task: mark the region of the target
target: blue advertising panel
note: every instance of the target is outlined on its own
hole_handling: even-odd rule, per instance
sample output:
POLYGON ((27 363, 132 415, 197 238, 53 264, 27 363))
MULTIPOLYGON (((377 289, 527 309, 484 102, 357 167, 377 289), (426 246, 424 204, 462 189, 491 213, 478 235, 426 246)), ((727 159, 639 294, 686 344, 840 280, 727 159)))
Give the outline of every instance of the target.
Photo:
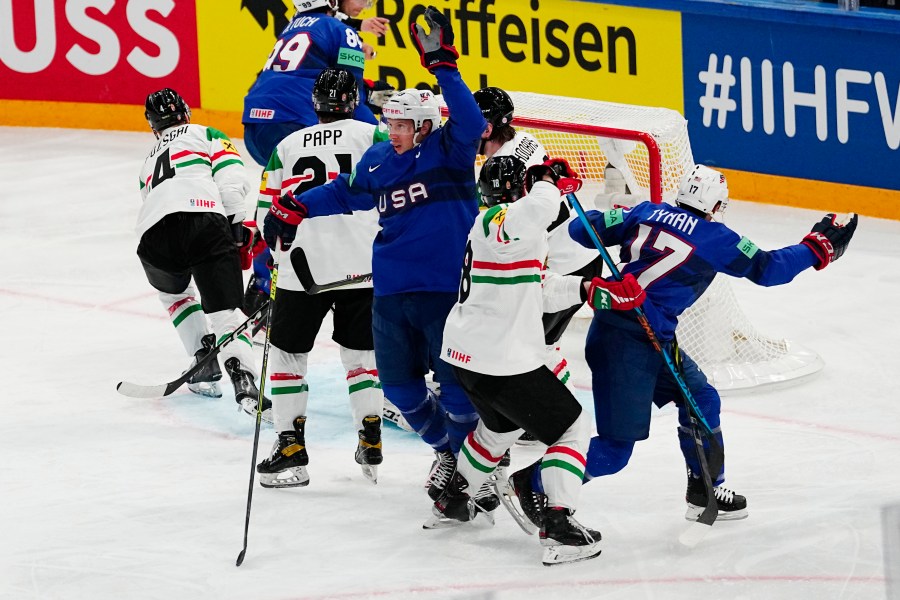
POLYGON ((720 17, 685 13, 683 17, 684 105, 695 160, 726 168, 799 178, 900 190, 900 37, 880 32, 840 29, 829 31, 796 23, 725 19, 720 17))

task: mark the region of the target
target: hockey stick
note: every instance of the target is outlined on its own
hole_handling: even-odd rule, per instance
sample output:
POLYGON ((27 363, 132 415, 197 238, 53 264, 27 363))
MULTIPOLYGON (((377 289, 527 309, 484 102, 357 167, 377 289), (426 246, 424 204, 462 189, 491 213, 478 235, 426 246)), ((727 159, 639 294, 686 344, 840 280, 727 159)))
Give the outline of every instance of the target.
POLYGON ((268 311, 266 317, 266 335, 261 366, 259 393, 257 401, 257 407, 248 492, 246 508, 244 531, 243 546, 236 560, 236 567, 241 566, 245 557, 248 543, 249 524, 258 447, 262 415, 262 410, 267 371, 270 343, 272 314, 274 310, 277 283, 278 263, 273 264, 269 303, 274 309, 268 311))
POLYGON ((349 277, 345 279, 325 284, 318 284, 315 282, 310 269, 309 263, 304 251, 301 247, 297 247, 291 253, 290 257, 293 268, 305 290, 310 294, 314 294, 333 289, 364 282, 371 281, 372 277, 371 273, 349 277))
POLYGON ((258 317, 267 307, 270 302, 265 302, 238 327, 223 338, 219 342, 210 352, 179 377, 167 383, 155 385, 144 385, 123 381, 118 383, 116 387, 117 391, 126 396, 136 398, 157 398, 170 395, 178 389, 192 377, 218 356, 223 347, 235 340, 241 334, 250 327, 254 319, 258 317))
MULTIPOLYGON (((717 477, 724 463, 724 452, 710 427, 696 403, 684 379, 678 366, 669 351, 659 341, 642 308, 637 306, 634 311, 651 344, 662 356, 669 370, 679 387, 686 404, 705 489, 707 493, 707 506, 698 518, 696 524, 706 526, 701 528, 691 527, 678 538, 684 544, 691 547, 697 544, 705 534, 708 527, 713 525, 718 515, 718 507, 714 492, 714 480, 711 474, 714 471, 717 477), (706 436, 709 441, 710 453, 708 462, 703 446, 702 435, 706 436)), ((603 244, 598 232, 588 218, 582 206, 574 193, 568 193, 567 198, 572 205, 598 251, 615 279, 621 281, 622 275, 603 244)))

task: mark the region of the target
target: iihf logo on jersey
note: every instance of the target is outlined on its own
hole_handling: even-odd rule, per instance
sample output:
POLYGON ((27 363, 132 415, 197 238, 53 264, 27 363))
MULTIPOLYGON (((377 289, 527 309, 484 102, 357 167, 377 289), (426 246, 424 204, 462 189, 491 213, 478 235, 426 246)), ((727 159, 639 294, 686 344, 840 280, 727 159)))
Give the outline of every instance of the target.
POLYGON ((465 364, 471 362, 471 356, 467 354, 461 352, 448 347, 447 352, 447 357, 449 358, 465 364))
POLYGON ((200 208, 215 208, 216 204, 216 200, 201 199, 191 198, 189 201, 191 207, 200 208))

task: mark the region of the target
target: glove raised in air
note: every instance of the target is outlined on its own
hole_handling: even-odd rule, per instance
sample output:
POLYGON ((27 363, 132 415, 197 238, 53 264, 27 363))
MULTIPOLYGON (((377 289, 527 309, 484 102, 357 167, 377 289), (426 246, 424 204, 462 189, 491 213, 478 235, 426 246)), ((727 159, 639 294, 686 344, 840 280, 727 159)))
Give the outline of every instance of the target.
POLYGON ((423 27, 414 22, 410 24, 416 46, 419 53, 422 66, 430 71, 437 67, 442 66, 457 69, 457 60, 459 53, 453 45, 454 39, 454 33, 449 20, 437 9, 433 6, 428 6, 424 14, 425 20, 431 31, 426 34, 423 27))
POLYGON ((525 175, 525 188, 527 193, 530 193, 531 188, 535 182, 545 180, 545 177, 549 177, 559 190, 561 194, 567 194, 576 192, 581 189, 582 181, 577 173, 573 170, 565 159, 559 158, 551 158, 538 165, 534 165, 528 168, 525 175))
POLYGON ((814 225, 810 233, 805 236, 801 242, 812 250, 817 260, 815 270, 821 270, 841 257, 845 251, 856 229, 858 222, 858 214, 850 213, 848 220, 838 224, 836 214, 829 213, 814 225))

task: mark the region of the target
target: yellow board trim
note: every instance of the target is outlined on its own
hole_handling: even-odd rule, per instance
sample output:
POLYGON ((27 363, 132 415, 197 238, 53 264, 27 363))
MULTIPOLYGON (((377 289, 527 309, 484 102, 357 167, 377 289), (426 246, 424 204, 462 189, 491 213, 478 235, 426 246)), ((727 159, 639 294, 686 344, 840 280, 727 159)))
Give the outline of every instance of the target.
MULTIPOLYGON (((742 200, 840 213, 853 212, 872 217, 900 220, 900 191, 763 174, 727 169, 720 169, 727 177, 731 197, 742 200)), ((53 127, 106 130, 149 131, 141 107, 132 105, 14 100, 0 99, 0 126, 53 127)), ((244 138, 240 112, 192 109, 192 117, 195 122, 216 128, 234 138, 244 138)))

